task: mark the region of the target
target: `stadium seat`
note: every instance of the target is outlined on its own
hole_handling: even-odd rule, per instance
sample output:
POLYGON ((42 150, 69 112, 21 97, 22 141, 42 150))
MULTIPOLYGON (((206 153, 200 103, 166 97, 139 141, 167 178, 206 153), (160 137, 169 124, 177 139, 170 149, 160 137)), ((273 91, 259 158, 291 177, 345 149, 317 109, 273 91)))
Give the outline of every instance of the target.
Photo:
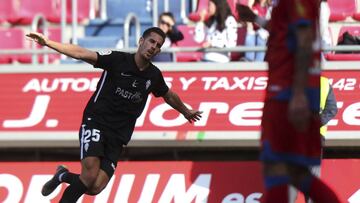
MULTIPOLYGON (((77 14, 77 18, 79 23, 83 23, 87 21, 85 20, 88 20, 90 16, 90 6, 91 0, 78 0, 77 3, 77 9, 78 13, 77 14)), ((61 0, 53 0, 55 5, 54 5, 57 9, 56 13, 52 14, 54 15, 47 16, 47 19, 51 22, 56 23, 60 23, 61 21, 61 0)), ((66 3, 66 7, 67 15, 66 19, 68 23, 72 22, 72 0, 67 0, 66 3)))
POLYGON ((333 22, 338 21, 342 21, 346 20, 347 17, 352 17, 356 12, 356 0, 328 0, 328 2, 330 9, 330 21, 333 22))
MULTIPOLYGON (((4 50, 9 49, 21 49, 25 48, 25 46, 24 33, 22 29, 18 28, 10 28, 4 29, 6 28, 0 28, 0 41, 1 41, 0 45, 0 49, 4 50)), ((9 55, 0 55, 0 63, 10 63, 17 59, 16 58, 17 56, 13 54, 9 55)))
POLYGON ((19 0, 18 5, 17 7, 16 5, 14 10, 13 15, 8 18, 7 21, 12 24, 20 24, 24 25, 31 24, 31 23, 33 19, 36 14, 43 14, 45 18, 49 18, 48 17, 53 15, 57 15, 59 11, 58 10, 53 0, 40 1, 28 0, 19 0))
POLYGON ((188 18, 192 21, 196 22, 200 20, 200 12, 203 10, 207 10, 208 6, 208 4, 209 0, 199 0, 197 6, 196 11, 189 14, 188 18))
POLYGON ((115 47, 120 39, 119 37, 109 36, 97 36, 95 37, 89 37, 79 38, 78 43, 80 46, 88 48, 115 48, 115 47))
MULTIPOLYGON (((201 48, 201 44, 198 43, 194 41, 194 34, 195 30, 194 27, 185 25, 179 25, 178 28, 183 34, 184 35, 184 39, 180 41, 175 45, 172 47, 197 47, 201 48)), ((176 52, 176 61, 181 62, 186 62, 199 61, 202 59, 203 53, 201 52, 176 52)))
POLYGON ((135 13, 138 17, 140 21, 140 23, 147 23, 151 22, 152 24, 152 15, 151 8, 153 8, 149 6, 148 0, 120 0, 122 1, 116 0, 107 0, 107 9, 106 7, 108 19, 119 19, 123 21, 124 21, 127 15, 131 12, 135 13))
POLYGON ((0 23, 3 23, 7 21, 10 17, 11 16, 13 15, 14 11, 14 2, 13 0, 9 0, 5 2, 5 0, 4 0, 0 2, 0 23))
MULTIPOLYGON (((325 54, 325 59, 329 60, 330 61, 340 61, 338 60, 351 61, 360 60, 360 53, 327 53, 329 54, 325 54)), ((352 35, 355 36, 360 36, 360 26, 344 26, 340 28, 340 29, 338 37, 337 42, 341 41, 344 33, 347 32, 352 35)))

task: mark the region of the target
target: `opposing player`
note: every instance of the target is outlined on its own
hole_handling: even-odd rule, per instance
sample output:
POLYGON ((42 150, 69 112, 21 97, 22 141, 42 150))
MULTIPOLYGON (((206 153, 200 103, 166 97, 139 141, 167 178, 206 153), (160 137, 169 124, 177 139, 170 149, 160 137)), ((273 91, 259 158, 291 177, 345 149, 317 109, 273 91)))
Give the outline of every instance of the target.
POLYGON ((165 39, 165 34, 160 28, 152 27, 145 31, 139 41, 139 46, 137 52, 133 54, 116 51, 94 52, 78 46, 70 44, 62 44, 48 39, 40 33, 29 33, 26 36, 43 46, 47 46, 57 51, 70 57, 84 61, 96 67, 104 70, 101 77, 96 90, 88 102, 83 114, 83 118, 79 133, 81 166, 81 175, 71 173, 65 166, 59 166, 53 178, 44 185, 41 193, 45 196, 51 194, 63 181, 70 184, 65 190, 60 201, 62 203, 75 203, 81 195, 85 193, 91 195, 99 194, 105 187, 114 173, 123 146, 127 144, 131 138, 135 125, 136 119, 141 115, 147 100, 149 94, 151 93, 157 97, 162 97, 164 101, 183 115, 191 123, 200 119, 201 115, 200 111, 188 109, 181 100, 177 94, 169 89, 165 82, 160 70, 150 62, 151 58, 159 53, 165 39))
POLYGON ((274 202, 278 203, 289 202, 288 185, 292 185, 318 203, 336 203, 341 202, 334 192, 322 181, 311 174, 308 167, 320 165, 321 150, 320 119, 319 115, 320 101, 320 38, 318 29, 319 9, 320 0, 276 0, 270 22, 259 18, 244 7, 239 5, 237 8, 240 18, 245 17, 245 20, 256 22, 270 31, 266 60, 269 66, 268 77, 269 77, 263 112, 262 125, 261 145, 262 149, 261 158, 264 170, 265 194, 263 202, 270 203, 274 202))

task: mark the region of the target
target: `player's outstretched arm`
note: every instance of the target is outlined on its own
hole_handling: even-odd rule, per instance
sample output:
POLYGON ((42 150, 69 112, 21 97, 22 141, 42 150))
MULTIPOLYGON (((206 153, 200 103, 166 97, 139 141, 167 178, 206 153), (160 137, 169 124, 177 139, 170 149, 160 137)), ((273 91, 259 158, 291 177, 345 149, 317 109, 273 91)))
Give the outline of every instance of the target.
POLYGON ((96 52, 89 50, 73 44, 64 44, 48 39, 47 37, 40 33, 35 32, 31 32, 25 35, 32 40, 43 46, 47 46, 52 49, 53 49, 58 52, 68 56, 75 59, 81 60, 88 63, 93 65, 95 64, 97 60, 97 56, 96 52))
POLYGON ((202 112, 197 110, 188 109, 181 100, 179 96, 174 92, 170 90, 163 96, 163 97, 166 103, 182 114, 183 114, 186 119, 191 123, 200 120, 202 112))

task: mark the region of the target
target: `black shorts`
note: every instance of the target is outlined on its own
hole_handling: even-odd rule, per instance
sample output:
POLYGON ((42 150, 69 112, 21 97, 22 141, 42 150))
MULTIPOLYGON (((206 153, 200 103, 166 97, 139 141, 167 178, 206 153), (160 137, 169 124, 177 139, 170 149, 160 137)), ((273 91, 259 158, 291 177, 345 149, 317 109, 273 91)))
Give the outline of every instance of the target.
POLYGON ((93 156, 94 157, 98 157, 101 159, 101 163, 100 168, 105 171, 110 179, 113 174, 117 165, 118 160, 122 152, 123 148, 123 142, 115 132, 92 120, 84 119, 79 131, 80 151, 80 158, 81 160, 87 157, 93 156))

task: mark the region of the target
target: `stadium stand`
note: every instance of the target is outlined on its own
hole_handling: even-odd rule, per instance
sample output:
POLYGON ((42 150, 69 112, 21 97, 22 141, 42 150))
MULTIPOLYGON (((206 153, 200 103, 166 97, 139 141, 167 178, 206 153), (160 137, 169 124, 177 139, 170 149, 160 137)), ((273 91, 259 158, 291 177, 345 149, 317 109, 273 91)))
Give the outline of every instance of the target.
MULTIPOLYGON (((5 3, 2 3, 0 7, 0 18, 3 20, 15 25, 27 25, 31 23, 33 18, 36 14, 40 14, 44 15, 47 20, 53 23, 60 23, 61 19, 61 0, 31 1, 33 0, 20 0, 16 1, 14 0, 10 0, 5 3)), ((82 0, 77 2, 77 16, 78 22, 83 22, 89 18, 90 14, 90 0, 82 0)), ((72 11, 72 0, 66 0, 67 21, 68 23, 72 21, 71 11, 72 11)))
MULTIPOLYGON (((25 48, 24 35, 24 33, 22 29, 18 28, 1 28, 0 31, 0 41, 1 41, 0 45, 0 49, 21 49, 25 48)), ((0 63, 4 64, 5 63, 10 63, 16 60, 16 55, 0 55, 0 63)))
POLYGON ((13 1, 9 1, 5 2, 5 0, 2 0, 0 3, 0 23, 8 22, 6 21, 13 15, 14 11, 14 3, 13 1))
POLYGON ((115 47, 115 46, 118 42, 120 39, 119 37, 115 36, 95 36, 93 37, 89 36, 87 37, 81 38, 78 40, 78 44, 81 46, 89 48, 104 48, 115 47))
POLYGON ((11 4, 12 4, 14 9, 10 16, 7 17, 7 21, 12 24, 19 25, 28 25, 31 23, 34 16, 39 13, 45 16, 46 20, 47 19, 51 16, 60 16, 60 9, 56 7, 56 5, 54 1, 53 0, 41 1, 23 0, 19 0, 17 3, 15 0, 10 0, 11 4))
MULTIPOLYGON (((152 13, 149 6, 149 1, 145 0, 134 1, 130 0, 124 0, 120 1, 116 0, 107 0, 107 4, 106 11, 108 19, 104 20, 102 19, 96 19, 90 20, 89 24, 85 26, 85 34, 84 38, 82 42, 85 47, 94 47, 92 46, 105 47, 102 45, 91 42, 92 38, 98 36, 107 41, 105 37, 109 37, 108 41, 112 42, 116 36, 119 39, 123 39, 124 25, 127 15, 131 13, 135 14, 140 22, 140 32, 142 33, 145 29, 153 24, 152 17, 152 13), (87 39, 87 37, 91 37, 87 39)), ((130 46, 136 46, 136 42, 134 34, 136 32, 134 27, 131 23, 130 28, 130 46)), ((111 46, 115 47, 116 43, 111 46)))
POLYGON ((356 12, 356 6, 357 8, 356 1, 357 0, 328 0, 328 2, 330 9, 331 12, 330 19, 331 22, 342 21, 346 20, 348 17, 352 17, 356 12))
MULTIPOLYGON (((153 25, 154 9, 153 5, 154 1, 146 0, 105 0, 107 5, 105 9, 107 18, 99 18, 100 6, 99 1, 85 0, 77 0, 77 13, 79 25, 76 31, 79 45, 89 48, 121 48, 124 43, 124 22, 128 13, 134 13, 140 22, 140 32, 153 25), (97 3, 96 5, 91 5, 91 1, 97 3)), ((31 22, 36 14, 41 13, 50 23, 50 33, 52 36, 56 35, 55 39, 60 41, 61 0, 34 1, 28 0, 10 0, 0 4, 0 22, 2 26, 2 32, 7 29, 11 30, 7 35, 14 37, 11 33, 14 32, 9 27, 17 28, 15 30, 29 31, 31 22)), ((161 12, 167 9, 173 13, 180 23, 179 29, 183 31, 185 35, 185 39, 174 46, 178 48, 185 47, 201 47, 199 44, 193 41, 193 23, 198 20, 200 11, 207 8, 208 0, 190 0, 184 1, 178 0, 171 1, 163 0, 158 0, 157 12, 161 12), (192 22, 187 22, 182 15, 184 7, 188 18, 192 22), (194 8, 190 8, 190 5, 198 5, 194 8), (185 2, 185 6, 180 4, 185 2)), ((331 21, 328 28, 332 31, 333 44, 335 45, 345 28, 354 27, 354 30, 360 23, 355 20, 360 20, 359 6, 356 0, 329 0, 329 4, 331 11, 331 21)), ((181 62, 198 61, 203 53, 197 52, 189 52, 181 51, 175 54, 177 61, 181 62)), ((31 63, 31 54, 23 54, 16 57, 8 55, 1 56, 3 63, 11 63, 15 62, 26 63, 31 63)), ((331 53, 326 55, 326 59, 331 60, 351 60, 358 59, 358 54, 337 54, 331 53)), ((15 42, 5 43, 1 45, 4 49, 32 48, 20 39, 15 42)), ((135 47, 137 42, 135 34, 136 30, 133 22, 131 22, 129 28, 129 47, 135 47)), ((235 16, 235 7, 236 3, 251 5, 254 0, 227 0, 235 16)), ((239 24, 238 37, 238 45, 243 45, 246 33, 246 29, 239 24)), ((71 23, 72 0, 66 0, 67 23, 71 23)), ((71 41, 70 26, 69 24, 64 31, 66 42, 71 41)), ((237 52, 232 52, 232 61, 238 61, 241 57, 243 53, 237 52)), ((59 57, 50 55, 50 62, 56 62, 59 57)), ((39 55, 39 62, 43 58, 39 55)), ((352 33, 356 35, 359 33, 352 33)))
MULTIPOLYGON (((352 52, 354 53, 334 53, 326 54, 325 57, 327 60, 332 61, 351 61, 360 60, 360 53, 356 53, 352 52)), ((343 34, 346 32, 353 36, 360 36, 360 26, 342 26, 340 29, 336 42, 338 43, 343 40, 343 34)))
MULTIPOLYGON (((91 0, 78 0, 77 3, 77 21, 80 23, 85 24, 90 17, 91 10, 90 9, 90 4, 91 0)), ((59 12, 59 11, 61 7, 61 0, 51 0, 54 2, 52 3, 56 5, 57 10, 55 15, 51 15, 46 18, 51 22, 56 23, 60 23, 61 19, 61 12, 59 12)), ((72 22, 72 0, 67 0, 66 3, 66 7, 67 15, 66 19, 68 23, 72 22)))

